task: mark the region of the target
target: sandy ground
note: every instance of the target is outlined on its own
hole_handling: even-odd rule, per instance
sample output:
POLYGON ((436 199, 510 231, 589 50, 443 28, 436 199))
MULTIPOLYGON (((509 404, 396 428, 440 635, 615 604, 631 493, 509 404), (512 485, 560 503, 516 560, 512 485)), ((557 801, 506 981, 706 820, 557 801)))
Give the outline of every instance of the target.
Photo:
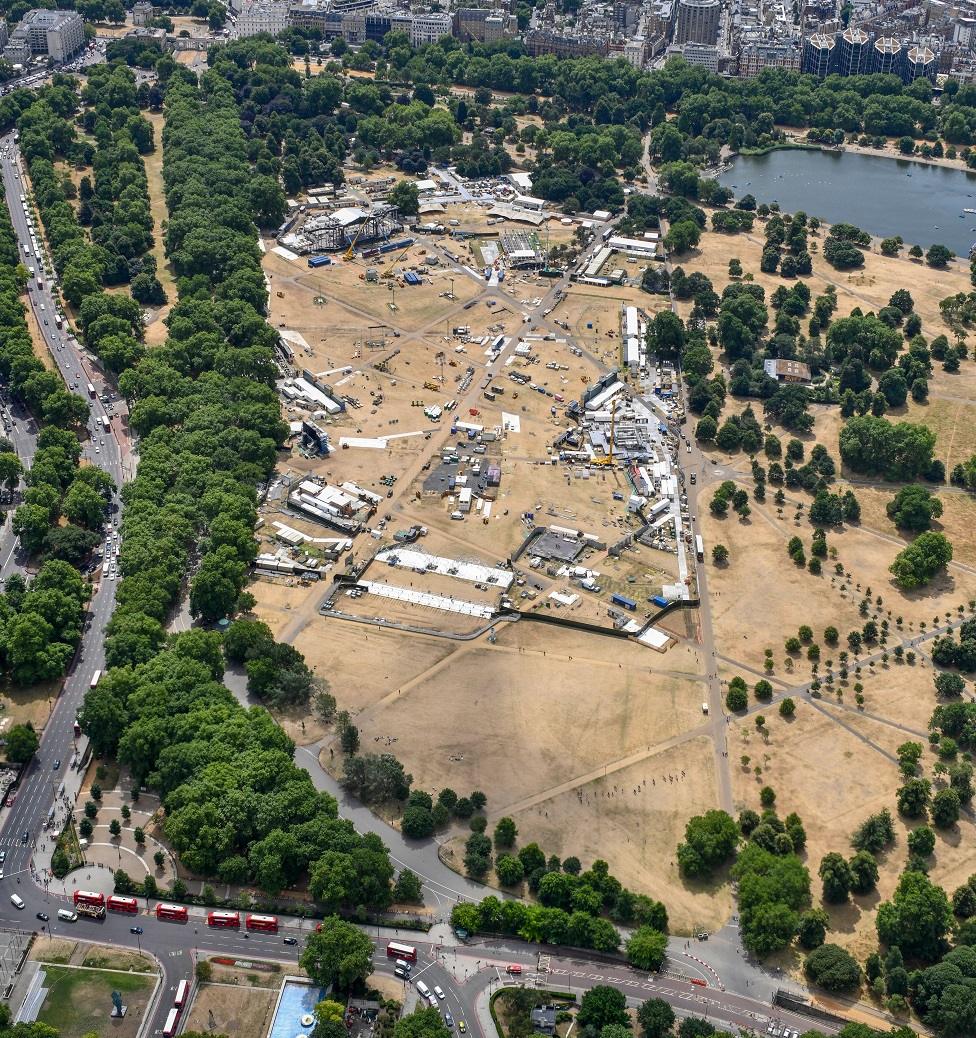
MULTIPOLYGON (((700 663, 693 649, 681 645, 664 656, 615 640, 540 629, 525 623, 502 629, 494 646, 481 641, 457 644, 318 621, 297 644, 323 671, 334 665, 367 681, 349 685, 344 674, 336 676, 332 686, 342 706, 360 705, 355 717, 365 749, 396 754, 414 775, 414 786, 434 792, 447 785, 459 791, 486 790, 490 817, 512 814, 521 828, 520 843, 538 839, 548 853, 608 858, 621 881, 666 899, 677 928, 692 928, 705 910, 683 891, 670 862, 687 816, 714 798, 712 766, 702 741, 684 742, 684 736, 700 726, 700 663), (382 668, 362 667, 363 660, 379 654, 382 668), (647 789, 632 793, 647 777, 647 789)), ((728 904, 720 894, 707 911, 712 926, 728 904)), ((337 760, 326 754, 323 764, 337 766, 337 760)))
POLYGON ((173 271, 164 253, 163 232, 167 216, 162 176, 162 164, 163 158, 162 135, 165 121, 162 113, 146 111, 144 115, 153 126, 155 145, 155 150, 143 157, 150 200, 150 209, 154 222, 154 243, 151 251, 157 262, 157 276, 167 295, 169 303, 153 312, 154 316, 146 329, 146 343, 156 346, 165 340, 167 330, 163 322, 177 296, 173 271))
POLYGON ((186 1019, 186 1029, 203 1033, 212 1032, 247 1038, 263 1038, 270 1023, 277 992, 268 988, 249 988, 234 984, 213 983, 198 988, 186 1019))
MULTIPOLYGON (((895 529, 884 511, 896 488, 866 486, 859 476, 851 485, 839 478, 832 489, 842 492, 852 486, 862 506, 861 523, 828 532, 829 557, 817 578, 786 558, 786 543, 792 536, 800 536, 808 555, 813 526, 794 509, 811 495, 785 490, 787 502, 781 511, 774 504, 771 489, 764 505, 751 502, 752 514, 746 522, 732 516, 718 521, 707 510, 713 488, 701 486, 698 511, 706 544, 724 543, 730 549, 726 568, 709 565, 709 587, 722 677, 726 681, 737 673, 751 686, 763 674, 764 649, 773 649, 776 692, 796 682, 810 682, 815 670, 803 653, 787 664, 783 640, 808 623, 821 650, 821 674, 831 665, 836 670, 847 632, 864 624, 858 605, 865 595, 874 602, 873 613, 891 624, 891 646, 922 633, 924 624, 976 596, 971 533, 976 502, 945 487, 940 494, 946 512, 939 524, 956 548, 955 561, 947 574, 916 594, 903 594, 890 583, 889 564, 908 539, 895 529), (832 649, 822 641, 827 624, 839 628, 842 644, 832 649)), ((895 789, 901 783, 895 758, 898 744, 913 739, 927 745, 927 724, 935 703, 932 668, 922 649, 914 666, 894 662, 854 668, 847 680, 823 687, 821 699, 795 694, 798 710, 793 721, 782 720, 774 703, 768 708, 753 706, 752 714, 733 722, 729 745, 736 807, 757 809, 761 785, 772 785, 781 815, 796 810, 805 822, 809 840, 805 856, 818 900, 820 860, 827 851, 850 854, 850 834, 867 815, 886 807, 896 816, 895 789), (768 721, 765 741, 753 724, 760 709, 768 721), (865 700, 862 708, 855 703, 854 682, 862 683, 865 700)), ((864 270, 850 274, 832 270, 818 255, 814 255, 814 276, 807 279, 814 296, 832 282, 838 293, 838 315, 884 306, 895 290, 908 285, 928 338, 949 330, 942 323, 938 303, 953 291, 969 291, 968 276, 957 264, 941 273, 906 259, 888 259, 868 252, 864 270)), ((965 362, 959 375, 947 375, 936 365, 929 403, 912 404, 889 416, 926 422, 937 434, 937 454, 949 467, 975 453, 973 364, 965 362)), ((897 846, 880 858, 881 879, 877 893, 831 910, 833 937, 861 958, 876 947, 875 906, 893 891, 906 853, 907 826, 898 818, 897 846)), ((768 293, 787 281, 759 273, 760 235, 703 236, 703 253, 683 262, 685 271, 702 270, 712 278, 717 293, 727 285, 728 258, 738 257, 768 293)), ((939 836, 931 876, 950 891, 973 872, 971 821, 939 836)), ((838 435, 843 423, 837 410, 815 407, 815 432, 804 440, 823 444, 839 462, 838 435)), ((707 481, 735 478, 751 491, 748 459, 716 451, 707 452, 717 466, 707 474, 707 481)), ((730 400, 725 415, 741 410, 744 402, 730 400)), ((924 769, 930 772, 935 756, 926 753, 924 769)))
MULTIPOLYGON (((834 270, 819 253, 826 232, 822 228, 815 237, 812 233, 809 240, 819 248, 813 255, 813 275, 803 279, 809 286, 813 298, 824 292, 827 284, 833 284, 837 289, 838 307, 835 317, 847 316, 856 306, 865 311, 876 310, 885 305, 897 288, 908 287, 915 302, 915 309, 923 321, 922 334, 929 338, 946 331, 937 303, 949 294, 970 290, 968 267, 956 260, 945 270, 937 270, 907 257, 888 258, 875 251, 864 251, 865 265, 859 270, 848 272, 834 270)), ((764 241, 763 221, 756 220, 753 233, 726 235, 709 231, 703 234, 699 248, 681 258, 678 264, 688 273, 695 270, 708 274, 719 295, 729 282, 728 262, 733 256, 741 260, 744 272, 752 274, 754 282, 764 287, 768 298, 777 287, 792 283, 776 275, 768 275, 760 272, 760 258, 764 241)), ((688 300, 678 305, 685 316, 693 304, 688 300)))
MULTIPOLYGON (((666 901, 677 932, 718 925, 731 909, 727 887, 699 891, 682 883, 673 861, 687 817, 714 805, 718 794, 701 708, 703 686, 694 615, 676 613, 666 624, 677 642, 664 656, 613 639, 521 623, 498 628, 496 641, 456 642, 307 616, 327 590, 262 581, 254 586, 259 613, 281 637, 292 639, 360 727, 363 749, 397 754, 420 789, 487 792, 489 820, 510 813, 520 826, 520 843, 536 839, 548 853, 606 858, 621 881, 666 901)), ((293 454, 286 465, 292 476, 312 472, 336 484, 348 478, 381 493, 380 475, 398 476, 386 532, 420 522, 430 531, 420 545, 433 553, 489 563, 509 555, 527 532, 522 515, 590 531, 611 543, 628 527, 619 472, 590 474, 547 464, 546 447, 566 424, 545 399, 494 373, 505 392, 471 410, 471 418, 488 428, 500 428, 503 413, 517 415, 521 427, 490 447, 503 472, 489 521, 451 521, 447 491, 425 491, 420 461, 451 441, 413 405, 444 400, 468 364, 483 372, 483 352, 469 344, 459 353, 452 327, 463 324, 475 335, 515 334, 545 288, 537 279, 505 279, 509 302, 490 309, 475 299, 477 283, 455 273, 454 300, 443 273, 416 289, 391 289, 361 279, 365 264, 339 262, 318 271, 269 253, 274 321, 309 340, 295 361, 336 381, 363 405, 332 421, 334 436, 414 432, 379 452, 354 447, 317 462, 293 454), (370 351, 364 340, 385 337, 385 349, 370 351), (389 323, 402 330, 398 340, 376 326, 389 323)), ((743 675, 751 686, 763 673, 764 649, 772 649, 776 690, 811 679, 815 670, 805 656, 786 658, 783 641, 806 622, 822 648, 821 671, 841 651, 823 645, 823 628, 860 629, 859 602, 868 595, 898 640, 918 634, 923 623, 976 595, 971 552, 963 546, 949 574, 913 596, 892 587, 887 568, 904 541, 883 513, 890 493, 856 485, 864 510, 860 525, 828 532, 831 555, 818 578, 788 562, 785 543, 796 534, 809 545, 813 528, 794 508, 810 495, 791 490, 784 509, 755 504, 749 521, 711 518, 705 484, 697 506, 706 544, 726 543, 731 563, 708 570, 720 676, 743 675)), ((768 745, 748 717, 732 726, 730 760, 750 754, 749 769, 733 764, 735 808, 756 806, 759 784, 774 784, 783 813, 797 809, 807 825, 812 872, 826 851, 847 848, 851 830, 869 811, 894 804, 894 750, 911 732, 924 732, 932 704, 929 666, 922 657, 916 665, 867 665, 817 702, 801 702, 796 720, 787 724, 771 706, 768 745), (853 681, 864 685, 863 713, 854 704, 853 681)), ((901 284, 909 284, 927 336, 944 331, 937 303, 950 291, 968 289, 968 279, 957 266, 946 273, 869 253, 863 272, 837 273, 815 254, 814 295, 836 285, 840 314, 882 307, 901 284)), ((619 307, 633 302, 652 313, 665 303, 636 289, 573 286, 551 317, 608 366, 619 363, 619 307)), ((938 433, 940 455, 953 462, 976 450, 970 409, 972 364, 956 376, 936 375, 925 414, 938 433)), ((604 590, 629 588, 641 599, 674 574, 673 556, 643 549, 612 562, 599 550, 580 561, 600 571, 604 590)), ((770 292, 784 282, 758 273, 762 234, 704 236, 701 250, 682 265, 707 272, 721 293, 732 255, 770 292)), ((531 378, 570 400, 601 371, 558 340, 533 345, 540 362, 524 366, 531 378)), ((859 949, 872 933, 871 904, 837 920, 840 939, 859 949)), ((946 492, 945 528, 965 542, 976 502, 946 492)), ((748 460, 713 452, 705 481, 739 477, 749 487, 748 460)), ((816 409, 815 439, 838 460, 838 411, 816 409)), ((372 604, 367 597, 348 610, 430 624, 415 607, 372 604)), ((949 838, 935 866, 955 883, 973 869, 949 838)), ((583 594, 571 615, 597 623, 606 610, 602 597, 583 594)), ((419 244, 393 265, 419 265, 437 241, 419 244)), ((464 833, 456 831, 441 852, 460 867, 464 833)), ((290 732, 309 743, 321 732, 292 718, 290 732)), ((546 577, 544 590, 521 606, 542 611, 554 582, 546 577)), ((884 866, 883 893, 895 883, 897 851, 884 866)), ((484 214, 453 208, 475 230, 484 214)), ((375 548, 362 537, 353 550, 358 559, 375 548)), ((322 762, 335 771, 341 762, 326 746, 322 762)), ((413 578, 383 569, 388 583, 413 578)), ((463 585, 453 593, 475 598, 463 585)))

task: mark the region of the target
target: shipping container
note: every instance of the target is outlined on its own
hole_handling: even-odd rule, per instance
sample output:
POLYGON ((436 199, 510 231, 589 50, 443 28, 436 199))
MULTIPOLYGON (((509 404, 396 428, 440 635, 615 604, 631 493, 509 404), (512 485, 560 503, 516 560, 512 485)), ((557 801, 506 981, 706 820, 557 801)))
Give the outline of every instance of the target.
POLYGON ((311 268, 315 268, 331 264, 331 258, 324 256, 313 256, 308 258, 307 264, 311 268))
POLYGON ((616 605, 620 606, 630 611, 636 611, 636 601, 617 593, 611 594, 611 602, 616 605))
POLYGON ((653 604, 661 608, 665 607, 669 604, 667 599, 661 596, 653 596, 650 600, 653 604))

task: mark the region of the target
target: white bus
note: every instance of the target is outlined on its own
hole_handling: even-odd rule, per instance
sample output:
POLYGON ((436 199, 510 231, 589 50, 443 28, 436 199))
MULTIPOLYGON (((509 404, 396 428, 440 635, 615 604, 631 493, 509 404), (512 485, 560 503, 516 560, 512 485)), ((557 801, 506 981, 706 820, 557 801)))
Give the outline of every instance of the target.
POLYGON ((104 415, 100 417, 100 423, 103 429, 106 433, 110 431, 110 419, 104 415))
POLYGON ((90 688, 94 689, 98 684, 100 680, 102 673, 100 669, 95 671, 90 683, 90 688))
POLYGON ((165 1038, 172 1038, 176 1033, 180 1013, 179 1009, 173 1008, 169 1010, 162 1033, 165 1038))

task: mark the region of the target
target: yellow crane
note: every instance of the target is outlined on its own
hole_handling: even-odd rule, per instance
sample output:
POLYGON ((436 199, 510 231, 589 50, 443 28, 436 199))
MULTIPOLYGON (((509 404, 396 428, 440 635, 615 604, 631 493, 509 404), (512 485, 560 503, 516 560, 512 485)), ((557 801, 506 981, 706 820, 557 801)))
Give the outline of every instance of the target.
POLYGON ((391 260, 380 276, 383 278, 390 278, 394 277, 394 268, 407 254, 412 245, 408 245, 397 255, 391 260))
POLYGON ((354 248, 366 225, 365 219, 356 232, 343 256, 344 261, 351 261, 354 257, 354 248))

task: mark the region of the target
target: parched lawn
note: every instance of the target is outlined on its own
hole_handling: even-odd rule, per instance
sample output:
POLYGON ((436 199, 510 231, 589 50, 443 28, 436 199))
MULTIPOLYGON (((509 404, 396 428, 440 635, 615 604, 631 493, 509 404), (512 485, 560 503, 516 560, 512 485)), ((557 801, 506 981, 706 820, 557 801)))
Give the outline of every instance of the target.
POLYGON ((155 976, 58 966, 45 966, 47 995, 37 1019, 56 1028, 63 1038, 83 1038, 85 1034, 111 1035, 115 1038, 135 1038, 155 984, 155 976), (125 1019, 120 1022, 111 1020, 112 1003, 111 996, 112 991, 119 991, 128 1010, 125 1019))

